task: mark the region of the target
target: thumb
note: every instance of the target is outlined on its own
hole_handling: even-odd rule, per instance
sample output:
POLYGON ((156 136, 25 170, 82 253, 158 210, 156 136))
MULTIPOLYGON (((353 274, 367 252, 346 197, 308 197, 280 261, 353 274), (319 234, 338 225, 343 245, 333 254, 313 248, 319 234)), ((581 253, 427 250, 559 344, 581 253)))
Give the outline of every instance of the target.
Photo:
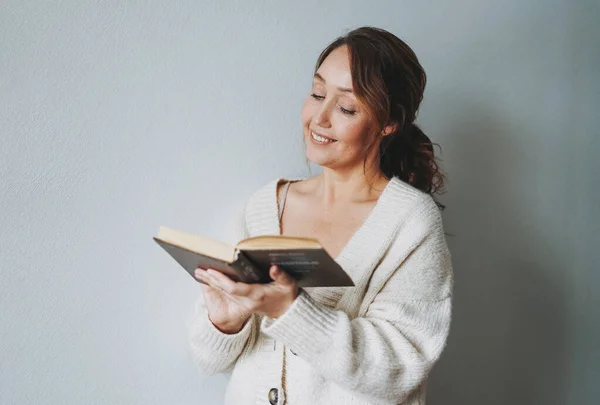
POLYGON ((275 283, 285 285, 291 285, 295 283, 295 281, 288 273, 284 271, 276 265, 272 265, 269 272, 271 278, 275 283))

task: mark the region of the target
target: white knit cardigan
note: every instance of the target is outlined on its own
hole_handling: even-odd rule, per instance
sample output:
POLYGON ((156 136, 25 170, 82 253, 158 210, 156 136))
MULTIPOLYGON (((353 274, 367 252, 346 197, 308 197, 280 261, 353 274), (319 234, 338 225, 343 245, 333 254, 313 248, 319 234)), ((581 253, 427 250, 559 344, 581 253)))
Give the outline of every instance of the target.
MULTIPOLYGON (((445 239, 440 211, 431 197, 394 177, 387 185, 364 224, 358 229, 336 259, 355 281, 355 288, 304 288, 289 309, 278 319, 274 320, 253 315, 239 333, 231 335, 220 333, 209 320, 202 299, 198 300, 194 319, 190 329, 191 353, 201 369, 210 374, 232 371, 225 399, 226 405, 269 404, 269 392, 275 389, 278 404, 296 405, 335 404, 424 404, 426 380, 431 369, 443 350, 450 327, 453 278, 451 259, 445 239)), ((278 179, 257 190, 247 202, 241 236, 278 235, 281 229, 278 214, 277 185, 285 179, 278 179)))

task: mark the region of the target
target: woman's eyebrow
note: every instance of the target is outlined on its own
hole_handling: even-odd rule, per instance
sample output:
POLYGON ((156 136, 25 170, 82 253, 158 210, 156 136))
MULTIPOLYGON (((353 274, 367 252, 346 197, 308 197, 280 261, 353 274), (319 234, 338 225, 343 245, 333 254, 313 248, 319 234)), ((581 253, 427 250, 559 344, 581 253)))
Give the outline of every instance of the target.
MULTIPOLYGON (((326 80, 318 73, 314 73, 314 78, 326 84, 326 80)), ((341 87, 337 87, 338 90, 342 92, 346 92, 353 93, 353 90, 349 88, 341 87)))

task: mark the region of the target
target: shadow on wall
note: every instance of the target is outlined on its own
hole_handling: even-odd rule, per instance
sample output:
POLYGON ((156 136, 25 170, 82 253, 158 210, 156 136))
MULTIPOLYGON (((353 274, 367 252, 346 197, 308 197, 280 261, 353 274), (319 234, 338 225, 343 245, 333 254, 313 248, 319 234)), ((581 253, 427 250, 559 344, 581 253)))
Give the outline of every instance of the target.
MULTIPOLYGON (((534 208, 545 201, 536 201, 535 188, 525 174, 537 170, 532 176, 544 176, 531 160, 531 150, 524 135, 531 130, 502 120, 494 113, 483 110, 481 104, 460 106, 464 113, 455 116, 462 118, 447 127, 450 145, 443 145, 445 156, 452 156, 452 166, 445 164, 450 180, 449 193, 440 198, 447 206, 444 216, 448 240, 453 256, 455 279, 453 323, 447 347, 430 380, 428 405, 482 405, 531 404, 560 405, 565 403, 566 345, 566 286, 563 279, 561 247, 555 246, 551 234, 535 231, 546 227, 534 208)), ((560 232, 550 227, 547 232, 560 232)))

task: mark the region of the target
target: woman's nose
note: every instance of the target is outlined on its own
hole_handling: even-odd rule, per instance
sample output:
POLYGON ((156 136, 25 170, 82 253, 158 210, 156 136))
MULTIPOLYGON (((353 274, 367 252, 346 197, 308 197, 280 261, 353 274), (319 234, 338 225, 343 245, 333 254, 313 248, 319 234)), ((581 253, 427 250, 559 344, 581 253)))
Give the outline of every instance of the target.
POLYGON ((330 108, 327 103, 323 103, 320 108, 317 112, 314 118, 314 123, 322 127, 329 127, 330 125, 330 108))

